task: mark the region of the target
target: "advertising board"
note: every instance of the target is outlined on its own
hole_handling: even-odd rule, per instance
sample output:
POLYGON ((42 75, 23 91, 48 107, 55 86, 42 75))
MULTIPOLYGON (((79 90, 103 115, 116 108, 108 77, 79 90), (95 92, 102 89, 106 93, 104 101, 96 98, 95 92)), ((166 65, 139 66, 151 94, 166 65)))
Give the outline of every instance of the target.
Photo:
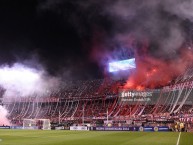
POLYGON ((70 130, 85 131, 89 130, 88 129, 88 127, 84 126, 70 126, 70 130))

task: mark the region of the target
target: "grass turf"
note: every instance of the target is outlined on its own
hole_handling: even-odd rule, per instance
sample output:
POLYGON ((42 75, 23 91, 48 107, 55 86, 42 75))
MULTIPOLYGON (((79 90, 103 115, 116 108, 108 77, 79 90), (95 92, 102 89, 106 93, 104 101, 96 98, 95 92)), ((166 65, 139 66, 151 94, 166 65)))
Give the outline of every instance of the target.
MULTIPOLYGON (((67 131, 59 130, 61 131, 56 131, 50 130, 52 131, 32 130, 0 130, 0 145, 176 145, 179 133, 175 132, 122 132, 106 131, 102 132, 94 131, 67 131)), ((193 145, 193 133, 182 133, 180 139, 179 145, 193 145)))

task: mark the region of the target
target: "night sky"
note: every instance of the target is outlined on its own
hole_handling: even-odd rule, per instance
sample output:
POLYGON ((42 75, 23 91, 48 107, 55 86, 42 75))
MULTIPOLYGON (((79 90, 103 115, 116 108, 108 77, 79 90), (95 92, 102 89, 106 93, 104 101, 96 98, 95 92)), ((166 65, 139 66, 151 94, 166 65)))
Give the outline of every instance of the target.
MULTIPOLYGON (((29 0, 17 1, 13 1, 5 0, 0 2, 0 64, 11 64, 15 62, 22 62, 23 60, 38 59, 42 64, 50 75, 57 75, 65 72, 78 79, 86 79, 99 77, 103 77, 103 70, 96 62, 91 60, 90 54, 90 50, 93 30, 95 26, 94 25, 102 26, 101 22, 102 23, 107 24, 106 20, 100 15, 95 15, 95 18, 87 18, 87 11, 81 11, 80 7, 76 6, 73 2, 67 1, 62 2, 58 5, 53 4, 53 5, 48 6, 46 1, 29 0)), ((88 12, 91 10, 87 10, 88 12)))
POLYGON ((110 59, 125 59, 129 57, 133 57, 134 52, 129 50, 135 50, 138 56, 149 55, 159 59, 172 59, 178 55, 178 50, 189 37, 190 24, 192 25, 190 12, 183 11, 179 13, 178 6, 181 5, 185 7, 190 6, 189 0, 183 3, 177 0, 175 4, 173 1, 156 1, 151 0, 146 3, 145 2, 128 0, 129 1, 120 0, 116 1, 106 0, 48 0, 0 0, 0 64, 12 64, 16 62, 33 61, 37 64, 43 65, 48 74, 55 76, 60 75, 65 75, 69 78, 78 79, 87 79, 100 78, 104 77, 104 72, 105 66, 110 59), (134 36, 138 43, 132 44, 130 39, 134 36), (143 50, 148 40, 148 49, 143 50), (172 9, 168 6, 172 4, 172 9))

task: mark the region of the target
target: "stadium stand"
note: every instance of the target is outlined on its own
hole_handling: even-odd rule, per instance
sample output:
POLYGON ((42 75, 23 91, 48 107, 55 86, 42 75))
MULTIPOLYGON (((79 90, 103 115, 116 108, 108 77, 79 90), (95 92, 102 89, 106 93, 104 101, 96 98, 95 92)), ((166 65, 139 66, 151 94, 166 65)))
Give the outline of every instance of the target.
MULTIPOLYGON (((100 80, 81 81, 73 82, 73 81, 65 83, 58 89, 54 91, 51 91, 40 97, 36 95, 27 97, 20 97, 14 98, 9 101, 5 99, 4 103, 5 107, 9 110, 9 118, 13 124, 18 125, 22 125, 22 120, 28 118, 28 119, 35 118, 39 118, 50 119, 52 123, 69 124, 82 124, 84 119, 84 123, 88 123, 94 125, 101 124, 105 125, 105 120, 111 120, 114 126, 129 126, 133 124, 145 125, 149 125, 149 123, 169 123, 174 122, 179 120, 189 124, 190 129, 192 127, 193 119, 193 104, 185 104, 181 107, 179 103, 183 101, 184 95, 178 101, 176 105, 174 101, 174 97, 178 97, 167 92, 163 93, 161 97, 159 96, 157 100, 154 104, 143 103, 139 101, 131 104, 120 101, 119 88, 125 84, 125 80, 120 80, 104 79, 106 80, 98 79, 100 80), (176 112, 173 110, 179 110, 176 112)), ((192 96, 185 101, 190 102, 192 101, 192 96)))

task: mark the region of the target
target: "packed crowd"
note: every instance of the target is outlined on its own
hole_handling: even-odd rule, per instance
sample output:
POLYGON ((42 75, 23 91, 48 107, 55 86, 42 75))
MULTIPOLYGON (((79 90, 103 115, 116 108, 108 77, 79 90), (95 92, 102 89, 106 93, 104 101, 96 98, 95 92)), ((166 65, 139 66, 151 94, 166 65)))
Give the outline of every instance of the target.
MULTIPOLYGON (((135 104, 131 104, 120 102, 119 97, 119 87, 124 85, 125 81, 121 80, 117 81, 117 80, 106 79, 104 80, 97 80, 70 82, 65 83, 58 89, 47 93, 44 99, 36 97, 30 100, 26 99, 25 100, 19 99, 15 99, 14 101, 4 104, 9 111, 9 118, 13 124, 22 124, 22 120, 25 118, 43 118, 52 120, 50 122, 59 123, 69 121, 76 121, 80 123, 83 119, 87 122, 95 122, 98 120, 113 120, 126 121, 128 125, 128 122, 125 120, 153 120, 162 118, 167 119, 172 119, 170 118, 179 119, 192 118, 189 120, 193 121, 193 105, 184 105, 177 113, 173 114, 168 113, 171 106, 164 104, 146 104, 139 102, 135 104), (49 97, 51 99, 45 99, 49 97)), ((180 105, 176 105, 176 109, 177 107, 180 105)))

